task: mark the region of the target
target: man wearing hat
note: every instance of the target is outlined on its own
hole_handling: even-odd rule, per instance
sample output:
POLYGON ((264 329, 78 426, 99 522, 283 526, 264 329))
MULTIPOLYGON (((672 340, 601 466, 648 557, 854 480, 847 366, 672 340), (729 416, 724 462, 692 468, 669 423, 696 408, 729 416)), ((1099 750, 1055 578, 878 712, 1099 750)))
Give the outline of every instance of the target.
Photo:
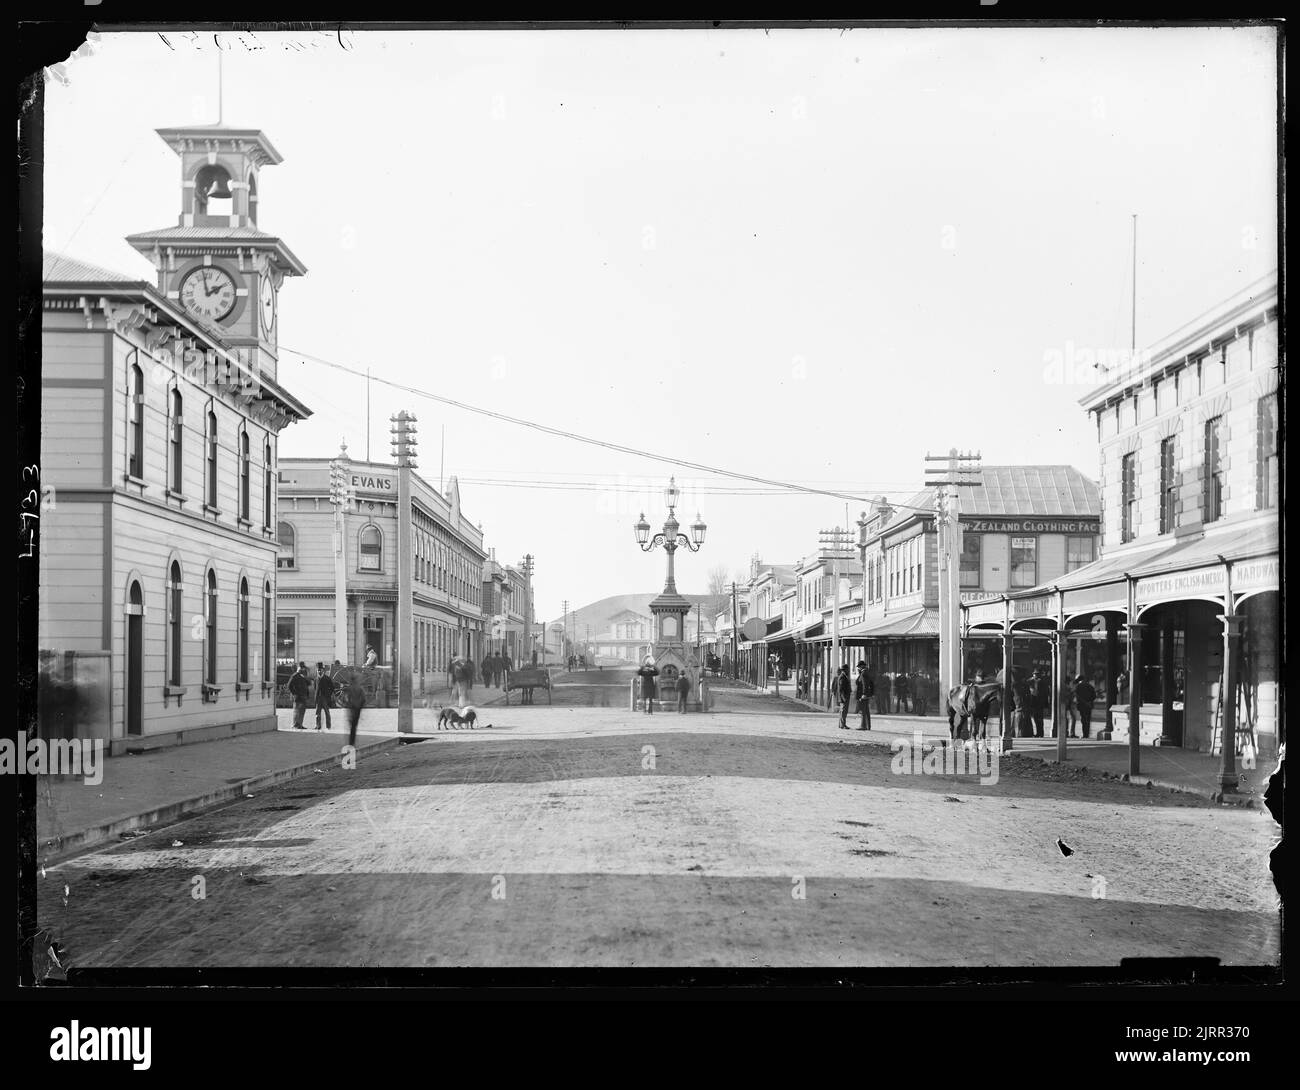
POLYGON ((646 655, 643 665, 637 672, 640 679, 640 697, 645 703, 644 714, 652 714, 654 700, 656 693, 656 678, 660 671, 655 667, 653 656, 646 655))
POLYGON ((1044 725, 1045 711, 1050 699, 1050 685, 1041 668, 1034 668, 1029 683, 1029 711, 1033 726, 1034 737, 1044 737, 1044 725))
POLYGON ((849 666, 845 664, 840 666, 834 682, 834 694, 838 700, 840 708, 840 720, 838 725, 840 729, 849 729, 847 725, 847 718, 852 692, 852 687, 849 676, 849 666))
POLYGON ((311 687, 305 662, 300 661, 294 673, 288 683, 288 688, 293 700, 293 729, 306 729, 303 722, 307 708, 307 702, 311 687))
POLYGON ((861 660, 857 665, 857 677, 855 690, 860 718, 859 730, 871 730, 870 702, 874 692, 874 684, 867 671, 867 664, 861 660))

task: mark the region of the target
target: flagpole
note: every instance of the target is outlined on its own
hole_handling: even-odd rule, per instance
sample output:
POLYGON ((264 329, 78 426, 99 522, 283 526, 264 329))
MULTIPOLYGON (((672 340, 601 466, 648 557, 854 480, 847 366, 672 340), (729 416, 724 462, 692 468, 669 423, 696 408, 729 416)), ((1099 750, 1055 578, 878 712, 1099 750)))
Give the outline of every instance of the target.
POLYGON ((1131 313, 1131 352, 1136 353, 1136 283, 1137 261, 1137 214, 1132 214, 1132 237, 1132 290, 1131 313))

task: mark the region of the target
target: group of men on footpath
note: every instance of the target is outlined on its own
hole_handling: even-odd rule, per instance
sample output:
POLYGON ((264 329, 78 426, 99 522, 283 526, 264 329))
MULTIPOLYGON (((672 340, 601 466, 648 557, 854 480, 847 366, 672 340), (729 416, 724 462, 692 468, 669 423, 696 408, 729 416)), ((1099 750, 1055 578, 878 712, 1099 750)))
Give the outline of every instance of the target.
POLYGON ((507 655, 488 654, 482 661, 480 665, 480 676, 483 684, 488 687, 501 687, 508 675, 514 668, 512 659, 507 655))
POLYGON ((832 691, 834 697, 838 700, 840 717, 839 729, 849 729, 847 721, 851 699, 856 698, 860 722, 857 730, 871 730, 870 702, 876 691, 874 681, 868 673, 866 662, 860 661, 857 666, 856 681, 850 681, 848 664, 841 665, 834 681, 832 691))
POLYGON ((294 702, 293 729, 305 730, 304 720, 309 701, 314 695, 316 730, 332 730, 331 711, 336 693, 342 692, 349 723, 349 745, 355 745, 361 711, 367 701, 366 693, 356 673, 345 677, 340 663, 335 659, 332 670, 327 671, 322 661, 317 663, 314 684, 305 662, 300 661, 287 686, 294 702), (322 712, 325 721, 322 727, 322 712))
MULTIPOLYGON (((831 700, 839 706, 839 729, 849 729, 847 721, 852 700, 856 699, 860 721, 859 730, 871 730, 871 703, 874 695, 878 713, 889 713, 889 692, 892 687, 896 702, 896 713, 902 712, 907 690, 907 675, 903 674, 883 678, 882 693, 868 672, 866 662, 857 663, 856 679, 851 679, 848 664, 840 666, 831 688, 831 700)), ((1013 685, 1014 711, 1017 715, 1016 734, 1044 738, 1046 715, 1051 705, 1051 684, 1045 672, 1036 667, 1027 679, 1013 685)), ((1077 737, 1076 728, 1081 728, 1082 738, 1089 739, 1092 714, 1098 691, 1082 674, 1066 681, 1063 696, 1065 728, 1069 737, 1077 737)), ((924 714, 924 702, 912 701, 913 714, 924 714)), ((976 684, 983 683, 983 671, 976 674, 976 684)), ((1057 737, 1057 725, 1053 722, 1051 737, 1057 737)))
MULTIPOLYGON (((881 714, 902 714, 927 715, 929 699, 937 684, 932 675, 916 672, 910 673, 901 672, 893 674, 884 673, 879 676, 878 683, 873 678, 872 689, 876 713, 881 714)), ((810 699, 814 681, 820 679, 811 676, 806 668, 802 667, 796 673, 796 695, 803 699, 810 699)), ((838 699, 834 681, 828 696, 828 707, 834 707, 838 699)), ((858 668, 859 675, 865 670, 865 664, 860 662, 858 668)))

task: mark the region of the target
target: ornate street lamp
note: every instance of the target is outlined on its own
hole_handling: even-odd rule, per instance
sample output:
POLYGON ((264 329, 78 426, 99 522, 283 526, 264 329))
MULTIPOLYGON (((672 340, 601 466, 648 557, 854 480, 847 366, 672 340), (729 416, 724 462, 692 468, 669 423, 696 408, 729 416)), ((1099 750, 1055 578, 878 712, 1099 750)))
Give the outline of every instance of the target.
POLYGON ((667 554, 667 577, 664 593, 676 595, 674 568, 674 553, 679 546, 696 553, 704 543, 707 527, 698 514, 689 537, 680 531, 680 525, 675 517, 675 508, 680 498, 680 490, 675 483, 675 478, 670 478, 670 483, 664 490, 664 497, 668 507, 668 516, 660 532, 650 537, 651 527, 643 512, 633 527, 637 542, 643 551, 648 552, 661 545, 667 554))

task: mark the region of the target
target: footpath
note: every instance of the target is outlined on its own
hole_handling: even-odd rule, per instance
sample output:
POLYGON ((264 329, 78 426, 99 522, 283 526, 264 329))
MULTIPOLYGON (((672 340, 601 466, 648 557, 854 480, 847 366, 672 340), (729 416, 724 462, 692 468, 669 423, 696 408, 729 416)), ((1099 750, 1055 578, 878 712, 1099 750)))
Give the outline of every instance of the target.
MULTIPOLYGON (((1241 756, 1237 758, 1238 789, 1224 796, 1219 785, 1220 756, 1176 747, 1142 746, 1139 753, 1139 775, 1129 775, 1129 748, 1127 742, 1071 738, 1067 740, 1066 764, 1157 788, 1194 793, 1228 805, 1260 807, 1277 760, 1261 757, 1252 768, 1244 768, 1241 756)), ((879 714, 873 709, 871 713, 872 730, 856 735, 909 738, 918 730, 926 743, 950 738, 947 720, 936 715, 879 714)), ((1010 754, 1057 764, 1057 739, 1051 736, 1051 719, 1045 721, 1045 738, 1013 738, 1010 754)), ((806 712, 821 712, 829 721, 837 722, 839 713, 793 696, 765 694, 759 691, 754 695, 773 704, 787 704, 806 712)), ((851 729, 859 726, 860 718, 851 710, 847 723, 851 729)), ((990 722, 990 735, 998 724, 990 722)))
MULTIPOLYGON (((46 863, 123 838, 144 829, 167 824, 291 780, 340 765, 347 738, 347 712, 331 708, 331 730, 315 731, 314 709, 308 708, 304 730, 292 729, 293 709, 277 709, 278 730, 102 758, 102 783, 88 785, 81 776, 40 777, 37 804, 37 830, 40 858, 46 863)), ((356 761, 364 761, 403 743, 397 731, 396 709, 364 709, 356 744, 356 761)), ((426 706, 416 706, 412 721, 416 734, 434 731, 439 707, 452 702, 445 689, 430 689, 426 706)), ((477 709, 493 705, 503 700, 501 691, 476 686, 472 694, 477 709)))

